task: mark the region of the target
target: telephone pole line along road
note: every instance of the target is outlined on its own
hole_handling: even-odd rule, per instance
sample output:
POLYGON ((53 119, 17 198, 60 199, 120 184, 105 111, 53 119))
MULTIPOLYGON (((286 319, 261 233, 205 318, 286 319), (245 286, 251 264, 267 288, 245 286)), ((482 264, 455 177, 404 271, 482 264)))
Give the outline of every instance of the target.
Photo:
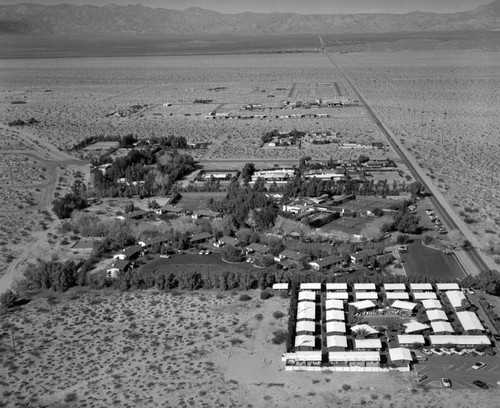
POLYGON ((359 91, 348 77, 339 66, 331 54, 324 50, 324 54, 332 63, 357 97, 360 103, 364 104, 365 108, 376 124, 387 139, 392 147, 401 158, 412 174, 415 179, 421 183, 431 195, 430 199, 433 205, 440 215, 442 220, 449 230, 454 229, 460 230, 465 237, 470 243, 471 247, 464 251, 457 251, 456 254, 462 265, 467 266, 466 272, 471 275, 476 275, 483 271, 496 268, 493 261, 479 252, 480 244, 476 238, 449 205, 444 197, 438 189, 427 176, 423 170, 416 161, 392 132, 374 112, 363 95, 359 91))

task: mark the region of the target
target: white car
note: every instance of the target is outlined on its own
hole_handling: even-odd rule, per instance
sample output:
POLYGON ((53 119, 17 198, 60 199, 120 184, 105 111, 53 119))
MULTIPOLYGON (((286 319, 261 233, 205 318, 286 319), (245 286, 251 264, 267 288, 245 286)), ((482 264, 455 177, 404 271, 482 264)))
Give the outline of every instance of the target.
POLYGON ((171 257, 168 255, 160 255, 160 258, 164 258, 168 259, 171 257))
POLYGON ((435 348, 431 349, 430 350, 430 351, 437 355, 442 356, 446 355, 445 354, 442 350, 438 349, 433 349, 435 348))
POLYGON ((447 378, 441 378, 441 382, 444 388, 451 388, 452 384, 451 385, 451 380, 447 378))
POLYGON ((486 364, 482 362, 479 362, 477 363, 472 366, 472 369, 477 370, 479 370, 485 367, 486 365, 486 364))
POLYGON ((205 253, 205 255, 210 255, 211 253, 211 251, 210 250, 206 250, 205 253))
POLYGON ((442 348, 441 351, 447 355, 452 355, 453 353, 450 349, 444 348, 442 348))

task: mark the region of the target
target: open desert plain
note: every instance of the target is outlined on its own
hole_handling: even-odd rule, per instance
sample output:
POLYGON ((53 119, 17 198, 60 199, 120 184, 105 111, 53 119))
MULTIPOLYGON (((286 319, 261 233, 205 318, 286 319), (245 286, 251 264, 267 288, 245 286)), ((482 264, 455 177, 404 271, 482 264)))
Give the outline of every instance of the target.
MULTIPOLYGON (((378 203, 412 197, 419 216, 438 201, 447 222, 466 243, 452 255, 459 275, 471 278, 500 265, 500 46, 498 31, 484 30, 468 37, 467 32, 421 34, 320 34, 210 37, 206 36, 108 37, 100 43, 98 36, 57 38, 46 33, 36 37, 11 33, 0 39, 0 292, 15 291, 16 301, 0 309, 0 407, 100 407, 274 407, 481 408, 500 407, 500 378, 495 378, 500 362, 482 369, 491 386, 486 390, 473 385, 472 356, 460 366, 438 364, 440 372, 466 370, 471 379, 447 388, 439 378, 423 383, 415 360, 407 373, 387 368, 378 372, 287 371, 281 357, 287 350, 291 293, 270 290, 277 276, 295 276, 288 281, 297 287, 311 267, 303 260, 285 265, 280 257, 289 244, 292 250, 310 244, 316 260, 341 255, 340 246, 355 254, 370 240, 320 236, 319 229, 288 221, 282 201, 274 202, 275 217, 291 231, 272 225, 262 229, 256 221, 263 208, 250 208, 239 226, 235 214, 207 210, 219 199, 221 209, 235 180, 251 191, 240 172, 247 162, 259 170, 289 171, 292 175, 307 163, 341 162, 345 185, 349 180, 348 163, 367 161, 393 164, 391 171, 358 175, 382 190, 378 203), (124 160, 136 146, 150 152, 159 138, 186 139, 181 149, 171 146, 161 159, 183 153, 194 158, 190 172, 153 196, 133 193, 100 194, 96 180, 113 161, 124 160), (270 264, 254 265, 253 253, 241 244, 236 261, 225 259, 221 237, 266 247, 275 245, 276 253, 263 252, 270 264), (44 269, 40 265, 68 265, 78 270, 78 279, 61 274, 55 283, 46 275, 39 278, 37 289, 23 281, 23 274, 44 269), (85 196, 89 203, 65 217, 56 215, 54 202, 72 194, 85 196), (228 173, 227 184, 210 189, 199 180, 202 173, 228 173), (280 145, 266 139, 267 135, 302 134, 303 139, 280 145), (137 258, 116 274, 114 267, 131 247, 137 258), (194 281, 201 276, 220 280, 210 286, 198 281, 182 286, 179 270, 194 281), (233 276, 251 276, 253 284, 231 284, 233 276), (422 183, 424 194, 417 199, 408 186, 422 183), (127 243, 97 250, 112 237, 127 243), (273 271, 273 282, 257 277, 267 267, 273 271), (153 251, 149 241, 171 234, 153 251), (123 148, 122 141, 131 135, 135 144, 123 148), (318 242, 303 240, 302 232, 318 238, 318 242), (317 144, 317 133, 331 139, 317 144), (85 239, 96 241, 82 250, 85 239)), ((408 278, 400 253, 409 252, 407 247, 396 246, 396 231, 380 238, 395 264, 385 270, 355 260, 335 261, 347 276, 374 276, 380 288, 385 277, 408 278)), ((452 238, 442 237, 447 245, 421 245, 422 238, 409 233, 407 242, 446 261, 452 238)), ((322 284, 336 280, 332 268, 317 274, 322 284)), ((141 186, 147 181, 120 178, 122 184, 141 186)), ((270 182, 257 193, 269 193, 278 186, 270 182)), ((426 219, 426 232, 434 233, 432 222, 426 219)), ((324 342, 321 322, 316 336, 324 342)), ((418 260, 409 262, 419 275, 418 260)), ((148 169, 154 166, 145 159, 140 164, 148 169)), ((498 297, 487 299, 498 309, 498 297)), ((318 205, 321 194, 312 194, 318 205)))

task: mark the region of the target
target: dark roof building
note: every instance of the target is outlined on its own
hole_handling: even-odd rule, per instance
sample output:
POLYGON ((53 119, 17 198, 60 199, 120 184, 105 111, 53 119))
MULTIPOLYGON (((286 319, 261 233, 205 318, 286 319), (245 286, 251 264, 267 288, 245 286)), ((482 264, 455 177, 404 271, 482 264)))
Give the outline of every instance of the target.
POLYGON ((198 243, 203 242, 213 237, 212 234, 211 234, 207 232, 201 232, 203 233, 195 234, 193 235, 190 240, 191 243, 198 243))
POLYGON ((267 254, 270 250, 270 248, 266 245, 261 244, 257 243, 253 243, 249 245, 248 245, 246 249, 251 252, 257 252, 263 254, 267 254))
POLYGON ((342 263, 342 258, 338 256, 330 256, 325 258, 317 259, 311 262, 309 262, 309 264, 313 269, 317 270, 321 270, 327 268, 331 267, 329 266, 337 265, 342 263))
POLYGON ((307 258, 308 256, 298 251, 287 250, 283 250, 279 255, 280 260, 287 259, 291 259, 291 260, 299 262, 307 258))

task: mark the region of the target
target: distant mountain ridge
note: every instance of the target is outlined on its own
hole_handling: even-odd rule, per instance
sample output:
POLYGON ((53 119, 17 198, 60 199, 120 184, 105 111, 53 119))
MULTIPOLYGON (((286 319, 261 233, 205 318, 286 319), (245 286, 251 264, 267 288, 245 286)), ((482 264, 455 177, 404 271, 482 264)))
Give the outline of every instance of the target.
POLYGON ((137 34, 221 35, 261 35, 367 33, 380 33, 401 32, 494 29, 500 28, 500 0, 466 12, 444 13, 415 12, 404 14, 343 14, 323 15, 317 14, 305 15, 293 13, 254 13, 226 14, 194 7, 182 11, 148 7, 140 5, 117 6, 110 4, 101 7, 88 5, 77 6, 66 4, 47 6, 29 3, 0 6, 0 33, 51 34, 116 34, 120 33, 137 34))

